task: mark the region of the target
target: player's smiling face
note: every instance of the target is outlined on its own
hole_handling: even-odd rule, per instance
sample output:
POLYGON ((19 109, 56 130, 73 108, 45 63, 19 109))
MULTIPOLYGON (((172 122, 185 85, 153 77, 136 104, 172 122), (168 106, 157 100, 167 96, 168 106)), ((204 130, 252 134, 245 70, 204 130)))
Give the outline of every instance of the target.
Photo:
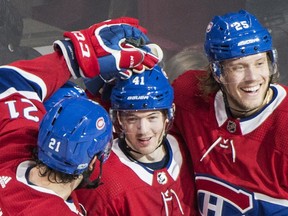
POLYGON ((228 102, 230 107, 236 110, 243 111, 248 111, 256 109, 262 107, 265 98, 269 83, 270 79, 270 73, 267 54, 265 53, 261 53, 252 55, 238 59, 229 60, 222 62, 224 76, 221 76, 220 80, 224 87, 224 91, 226 92, 228 102))
POLYGON ((128 145, 134 150, 139 152, 143 155, 156 154, 155 150, 159 146, 159 142, 162 141, 164 130, 165 124, 165 118, 164 113, 158 110, 152 111, 133 111, 125 112, 125 114, 122 113, 120 119, 123 128, 125 132, 125 137, 128 145))

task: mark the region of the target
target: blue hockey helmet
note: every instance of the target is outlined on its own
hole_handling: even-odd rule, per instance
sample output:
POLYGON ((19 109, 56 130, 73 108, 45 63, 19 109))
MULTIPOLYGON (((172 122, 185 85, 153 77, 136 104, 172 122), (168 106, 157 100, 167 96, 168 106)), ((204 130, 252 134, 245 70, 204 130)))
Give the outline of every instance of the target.
POLYGON ((91 100, 79 97, 68 97, 70 98, 65 98, 53 106, 45 115, 40 124, 38 139, 38 159, 49 167, 55 170, 68 174, 81 174, 87 169, 92 158, 96 155, 101 162, 104 162, 108 157, 111 149, 112 131, 112 123, 108 114, 104 108, 97 103, 91 100))
MULTIPOLYGON (((206 31, 206 37, 204 45, 205 51, 208 58, 210 62, 220 62, 224 60, 244 57, 246 56, 264 52, 269 52, 272 62, 276 61, 276 51, 272 47, 272 39, 270 34, 268 30, 262 26, 255 16, 251 14, 244 10, 240 10, 239 12, 233 13, 229 13, 222 16, 215 16, 212 21, 208 25, 206 31)), ((220 71, 218 71, 217 75, 220 76, 220 71)))
POLYGON ((69 97, 79 97, 88 98, 84 90, 85 89, 83 89, 75 83, 71 81, 68 81, 52 95, 51 96, 50 98, 45 101, 44 100, 44 105, 47 111, 53 107, 57 102, 64 98, 69 97))
POLYGON ((174 92, 165 72, 159 66, 155 66, 152 70, 147 70, 140 74, 134 73, 129 79, 123 80, 118 81, 113 88, 111 95, 111 110, 122 111, 152 110, 159 110, 161 109, 168 110, 168 117, 170 120, 173 116, 173 108, 174 92))

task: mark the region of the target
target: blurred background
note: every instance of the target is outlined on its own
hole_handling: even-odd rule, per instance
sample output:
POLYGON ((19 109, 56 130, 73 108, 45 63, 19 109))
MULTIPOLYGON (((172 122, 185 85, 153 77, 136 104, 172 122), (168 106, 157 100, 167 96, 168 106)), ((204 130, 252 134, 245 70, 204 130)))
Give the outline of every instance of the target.
POLYGON ((286 49, 288 46, 288 27, 287 23, 288 15, 288 1, 272 0, 192 0, 92 0, 0 0, 0 41, 1 45, 0 64, 5 64, 18 59, 28 59, 40 55, 52 52, 52 48, 51 44, 57 39, 61 39, 64 31, 76 30, 88 27, 93 24, 110 18, 114 18, 122 16, 131 16, 139 19, 142 26, 148 28, 148 35, 151 40, 159 44, 164 49, 164 63, 169 61, 173 56, 185 49, 192 47, 197 47, 201 52, 204 38, 205 30, 209 21, 216 15, 223 15, 224 13, 237 11, 240 9, 245 9, 257 16, 261 23, 270 29, 274 42, 274 46, 278 51, 281 83, 288 84, 288 71, 286 71, 288 64, 288 57, 286 49))

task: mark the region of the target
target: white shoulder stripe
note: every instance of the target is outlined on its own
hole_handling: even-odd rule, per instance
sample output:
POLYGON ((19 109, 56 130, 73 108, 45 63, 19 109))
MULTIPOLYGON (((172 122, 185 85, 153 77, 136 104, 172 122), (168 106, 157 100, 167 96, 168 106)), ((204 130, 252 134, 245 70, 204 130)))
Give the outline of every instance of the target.
POLYGON ((29 99, 33 99, 39 101, 41 101, 41 99, 40 99, 38 94, 36 92, 24 91, 18 91, 13 87, 12 87, 8 89, 4 92, 0 94, 0 99, 2 99, 9 96, 10 95, 16 93, 18 93, 29 99))
POLYGON ((256 200, 260 200, 264 201, 268 203, 272 203, 276 205, 280 205, 283 206, 288 207, 288 200, 286 199, 280 199, 271 197, 264 194, 256 193, 254 193, 254 196, 256 200))

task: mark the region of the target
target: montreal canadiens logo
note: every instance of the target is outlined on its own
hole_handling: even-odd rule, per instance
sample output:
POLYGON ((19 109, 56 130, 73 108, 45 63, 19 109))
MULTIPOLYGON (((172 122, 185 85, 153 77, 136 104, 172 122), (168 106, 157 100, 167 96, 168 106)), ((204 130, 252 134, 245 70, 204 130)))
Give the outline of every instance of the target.
POLYGON ((253 194, 250 192, 221 180, 216 179, 212 177, 206 176, 196 175, 196 182, 198 202, 199 209, 201 214, 206 216, 211 215, 231 215, 235 216, 246 215, 257 215, 252 213, 254 207, 256 207, 254 203, 253 194))
POLYGON ((103 117, 101 117, 97 119, 96 122, 96 127, 98 130, 102 130, 105 126, 105 122, 103 117))

